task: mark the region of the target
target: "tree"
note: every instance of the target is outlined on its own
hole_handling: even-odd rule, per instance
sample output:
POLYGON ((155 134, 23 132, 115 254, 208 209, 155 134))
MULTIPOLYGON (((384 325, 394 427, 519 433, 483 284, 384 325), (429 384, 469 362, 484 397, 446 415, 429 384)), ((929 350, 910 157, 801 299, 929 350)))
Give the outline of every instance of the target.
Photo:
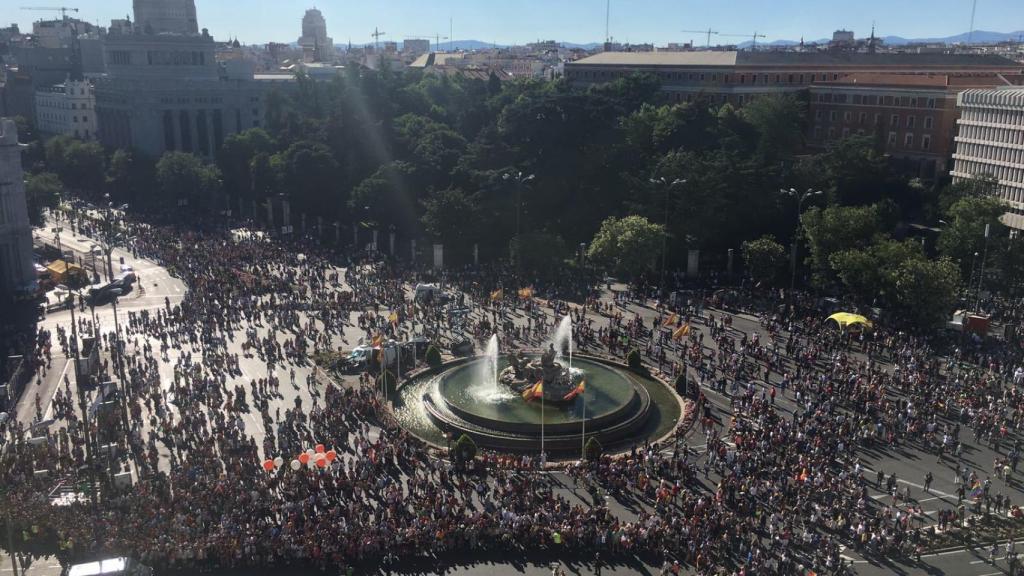
POLYGON ((522 271, 531 276, 549 277, 558 273, 564 267, 568 252, 565 241, 560 235, 540 231, 536 232, 526 232, 512 239, 512 257, 521 267, 522 271))
POLYGON ((631 349, 626 356, 627 366, 632 370, 638 372, 642 370, 642 358, 639 351, 636 349, 631 349))
POLYGON ((45 208, 54 208, 58 206, 60 199, 64 193, 64 187, 60 179, 56 174, 48 172, 28 175, 25 182, 25 188, 26 200, 30 222, 35 226, 40 226, 44 225, 43 212, 45 208))
POLYGON ((994 248, 993 243, 1002 243, 1009 235, 1009 229, 1000 221, 1000 217, 1006 212, 1007 208, 998 198, 986 196, 965 196, 952 204, 947 211, 947 225, 942 228, 937 243, 938 251, 958 264, 966 277, 975 263, 973 255, 983 253, 986 240, 985 233, 988 226, 990 249, 994 248))
POLYGON ((898 292, 896 288, 896 272, 909 261, 925 259, 920 243, 909 239, 901 242, 888 238, 881 238, 863 249, 853 248, 836 252, 830 256, 829 261, 833 271, 847 289, 858 301, 868 304, 898 304, 898 292))
POLYGON ((928 329, 940 325, 951 313, 956 301, 959 284, 959 276, 956 264, 948 258, 940 258, 939 260, 913 259, 907 261, 896 271, 895 280, 898 302, 903 317, 922 329, 928 329))
POLYGON ((442 364, 442 357, 440 352, 435 345, 431 344, 427 349, 425 353, 424 360, 430 368, 435 369, 439 368, 442 364))
POLYGON ((755 128, 759 136, 758 140, 757 153, 765 163, 773 163, 782 158, 789 158, 803 146, 804 125, 806 124, 806 105, 791 93, 782 95, 766 95, 755 98, 744 106, 740 111, 740 115, 755 128))
POLYGON ((769 285, 776 279, 781 267, 785 260, 785 248, 770 235, 766 235, 756 240, 743 242, 742 247, 742 252, 747 271, 755 283, 769 285))
POLYGON ((219 172, 215 167, 206 165, 195 155, 182 152, 166 152, 156 164, 156 184, 161 193, 161 201, 166 205, 176 206, 185 205, 194 208, 205 206, 215 206, 215 197, 219 191, 219 172))
POLYGON ((584 449, 585 456, 588 461, 594 461, 599 460, 603 452, 603 447, 596 437, 591 437, 586 441, 584 449))
POLYGON ((863 248, 872 242, 886 227, 884 206, 880 205, 858 207, 836 206, 825 208, 813 207, 804 212, 800 220, 809 245, 811 266, 815 276, 815 281, 819 286, 827 284, 833 277, 830 258, 833 253, 847 249, 863 248))
POLYGON ((253 172, 251 168, 253 160, 258 154, 272 154, 277 145, 274 139, 264 130, 260 128, 253 128, 239 133, 228 136, 224 141, 216 156, 217 164, 223 175, 225 192, 234 198, 259 199, 254 193, 255 189, 252 180, 253 172))
POLYGON ((97 142, 83 142, 68 136, 56 136, 46 141, 44 148, 47 169, 58 174, 67 188, 91 194, 97 194, 101 191, 105 181, 105 165, 106 157, 103 149, 97 142))
POLYGON ((422 218, 422 222, 425 229, 431 236, 455 250, 467 248, 476 237, 479 214, 479 210, 473 197, 469 196, 459 189, 448 189, 435 192, 424 202, 424 212, 422 218))
POLYGON ((118 149, 111 156, 105 177, 107 190, 115 202, 134 204, 139 201, 150 200, 150 191, 153 186, 155 166, 150 159, 131 150, 118 149))
POLYGON ((619 273, 632 277, 638 276, 645 272, 652 270, 660 255, 665 233, 663 226, 650 223, 646 218, 634 215, 623 218, 610 217, 605 220, 591 242, 588 249, 588 257, 597 262, 607 266, 619 273))
POLYGON ((314 141, 304 140, 292 144, 284 151, 273 156, 270 162, 279 180, 277 185, 279 189, 290 194, 292 199, 294 212, 304 212, 311 215, 340 217, 342 208, 346 204, 343 189, 337 185, 338 165, 329 147, 314 141))

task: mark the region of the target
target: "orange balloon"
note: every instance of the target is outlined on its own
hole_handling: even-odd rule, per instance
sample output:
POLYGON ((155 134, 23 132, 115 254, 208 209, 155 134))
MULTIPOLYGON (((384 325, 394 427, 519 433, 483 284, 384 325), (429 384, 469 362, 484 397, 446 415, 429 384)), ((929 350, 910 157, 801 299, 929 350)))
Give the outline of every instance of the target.
POLYGON ((318 458, 316 461, 316 465, 321 468, 325 468, 327 464, 327 462, 326 458, 318 458))
POLYGON ((337 457, 337 453, 333 449, 326 452, 326 458, 329 462, 333 462, 336 458, 337 457))
POLYGON ((324 453, 325 451, 325 446, 322 444, 317 444, 315 447, 315 452, 318 453, 324 453))
POLYGON ((265 460, 262 464, 263 468, 268 472, 272 471, 274 468, 274 464, 273 460, 267 459, 269 460, 265 460))
POLYGON ((299 462, 304 465, 308 463, 310 458, 310 456, 306 453, 301 453, 298 457, 299 462))

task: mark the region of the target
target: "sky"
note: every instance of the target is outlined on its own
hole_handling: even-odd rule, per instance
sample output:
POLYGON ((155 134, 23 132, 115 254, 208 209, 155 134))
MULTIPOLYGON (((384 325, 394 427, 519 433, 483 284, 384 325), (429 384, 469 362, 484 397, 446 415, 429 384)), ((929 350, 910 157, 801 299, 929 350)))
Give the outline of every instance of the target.
MULTIPOLYGON (((604 41, 606 0, 359 0, 196 0, 200 28, 207 28, 216 39, 238 38, 242 43, 294 42, 300 34, 300 22, 305 9, 316 5, 325 15, 329 34, 337 43, 370 44, 375 27, 385 33, 380 41, 449 34, 451 28, 456 40, 472 39, 499 44, 522 44, 542 39, 581 43, 604 41)), ((724 35, 717 37, 722 44, 744 42, 747 38, 723 34, 752 35, 755 31, 766 36, 762 41, 829 38, 835 29, 853 30, 859 38, 868 36, 875 21, 878 36, 895 35, 907 38, 947 36, 969 31, 972 0, 733 0, 610 0, 610 34, 615 42, 666 44, 670 42, 705 42, 705 35, 681 31, 712 28, 724 35)), ((0 0, 0 25, 16 22, 25 30, 31 30, 31 22, 57 13, 20 10, 21 6, 46 6, 67 4, 80 9, 77 17, 105 26, 131 12, 132 0, 0 0)), ((1008 32, 1024 29, 1024 0, 978 0, 974 30, 1008 32)))

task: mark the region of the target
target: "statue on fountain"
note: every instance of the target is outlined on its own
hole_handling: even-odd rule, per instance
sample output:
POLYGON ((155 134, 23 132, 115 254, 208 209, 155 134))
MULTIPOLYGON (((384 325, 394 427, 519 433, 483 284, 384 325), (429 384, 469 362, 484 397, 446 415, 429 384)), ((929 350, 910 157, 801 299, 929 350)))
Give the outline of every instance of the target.
POLYGON ((500 383, 520 393, 542 380, 544 393, 544 400, 548 402, 560 402, 566 394, 574 388, 582 377, 580 374, 572 375, 568 368, 556 361, 557 354, 553 344, 549 344, 548 349, 543 352, 539 360, 530 361, 518 351, 513 350, 508 356, 509 366, 502 370, 497 379, 500 383))

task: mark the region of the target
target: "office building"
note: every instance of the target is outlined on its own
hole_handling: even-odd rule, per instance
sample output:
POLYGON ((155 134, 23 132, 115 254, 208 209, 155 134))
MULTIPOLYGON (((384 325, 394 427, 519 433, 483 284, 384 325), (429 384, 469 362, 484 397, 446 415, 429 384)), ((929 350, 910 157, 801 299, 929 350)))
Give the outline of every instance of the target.
POLYGON ((161 34, 165 33, 189 35, 194 35, 199 33, 196 8, 193 0, 133 0, 133 10, 138 31, 145 34, 161 34))
POLYGON ((957 103, 960 113, 952 174, 954 182, 983 178, 992 178, 995 182, 995 192, 1007 205, 1007 211, 1003 218, 1005 224, 1019 230, 1024 230, 1024 87, 1010 87, 966 90, 959 95, 957 103))
POLYGON ((322 13, 316 7, 306 11, 302 20, 302 34, 297 43, 303 51, 305 62, 321 62, 332 58, 334 54, 333 39, 328 36, 327 31, 326 21, 322 13))
POLYGON ((406 39, 403 43, 403 53, 410 55, 417 56, 430 52, 431 47, 430 44, 430 40, 426 39, 406 39))
POLYGON ((43 136, 66 135, 86 140, 96 139, 97 135, 97 125, 95 105, 95 94, 91 83, 86 80, 73 80, 69 79, 64 82, 36 92, 35 101, 35 126, 43 136))
POLYGON ((21 162, 21 146, 18 142, 17 129, 14 121, 7 118, 0 118, 0 299, 7 300, 28 290, 35 280, 32 256, 32 240, 31 227, 28 217, 23 174, 21 162))

